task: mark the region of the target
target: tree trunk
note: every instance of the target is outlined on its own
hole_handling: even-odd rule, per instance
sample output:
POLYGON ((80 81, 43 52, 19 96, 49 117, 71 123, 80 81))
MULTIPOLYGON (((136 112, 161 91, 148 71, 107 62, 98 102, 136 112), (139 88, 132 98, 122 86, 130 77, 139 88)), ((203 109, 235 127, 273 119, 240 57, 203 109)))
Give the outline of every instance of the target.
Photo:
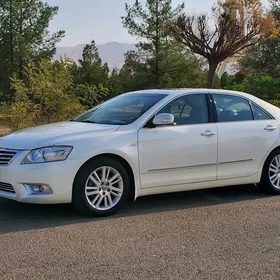
MULTIPOLYGON (((23 12, 22 1, 20 4, 20 25, 19 30, 21 40, 23 37, 23 12)), ((19 79, 22 79, 23 77, 23 62, 22 51, 20 51, 19 66, 18 72, 19 71, 18 75, 19 79)))
POLYGON ((10 0, 9 3, 9 14, 10 12, 9 19, 9 24, 10 42, 10 75, 12 75, 14 71, 14 58, 13 35, 13 20, 12 15, 13 11, 12 0, 10 0))
POLYGON ((159 28, 159 3, 157 0, 156 5, 156 44, 155 49, 156 55, 156 87, 160 88, 159 87, 160 81, 159 64, 159 51, 160 47, 159 45, 160 41, 159 28))
POLYGON ((208 82, 207 87, 211 89, 214 87, 214 83, 215 73, 218 66, 218 63, 214 62, 211 62, 209 61, 208 79, 208 82))

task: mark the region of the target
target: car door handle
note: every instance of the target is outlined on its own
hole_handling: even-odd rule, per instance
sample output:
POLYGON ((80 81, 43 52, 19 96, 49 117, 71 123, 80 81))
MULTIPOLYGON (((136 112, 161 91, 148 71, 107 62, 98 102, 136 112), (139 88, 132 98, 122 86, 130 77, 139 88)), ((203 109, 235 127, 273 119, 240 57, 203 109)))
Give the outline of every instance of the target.
POLYGON ((213 132, 209 130, 204 131, 202 134, 201 132, 201 136, 211 136, 216 135, 216 132, 213 132))
POLYGON ((277 127, 275 126, 269 125, 264 128, 266 131, 272 131, 276 130, 277 127))

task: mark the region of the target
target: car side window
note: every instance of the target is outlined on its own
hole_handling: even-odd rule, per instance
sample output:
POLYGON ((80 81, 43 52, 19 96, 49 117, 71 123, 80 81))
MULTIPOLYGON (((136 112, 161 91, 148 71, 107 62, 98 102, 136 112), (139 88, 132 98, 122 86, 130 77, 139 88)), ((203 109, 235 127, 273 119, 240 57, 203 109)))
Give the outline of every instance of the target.
POLYGON ((253 116, 250 104, 248 103, 250 102, 245 99, 237 96, 214 94, 213 97, 214 97, 217 113, 219 123, 220 122, 227 122, 246 121, 253 120, 253 116))
POLYGON ((208 112, 208 108, 207 104, 206 95, 202 94, 193 94, 180 97, 172 101, 160 110, 157 114, 164 113, 169 113, 174 115, 174 121, 177 125, 181 125, 200 124, 209 122, 208 112))
POLYGON ((252 108, 254 116, 254 119, 257 120, 268 120, 272 118, 264 111, 260 108, 254 104, 252 104, 252 108))

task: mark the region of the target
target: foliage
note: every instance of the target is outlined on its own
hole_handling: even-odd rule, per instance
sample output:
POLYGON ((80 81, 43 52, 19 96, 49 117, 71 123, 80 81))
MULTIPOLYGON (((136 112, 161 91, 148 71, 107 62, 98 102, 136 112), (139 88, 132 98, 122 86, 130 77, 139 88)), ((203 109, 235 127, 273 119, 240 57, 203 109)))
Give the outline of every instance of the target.
POLYGON ((240 67, 242 72, 248 76, 253 75, 267 75, 273 77, 280 77, 280 67, 279 63, 280 59, 280 38, 265 38, 251 47, 243 58, 239 61, 240 67))
POLYGON ((9 77, 14 76, 20 79, 24 79, 24 68, 30 59, 34 60, 44 58, 51 58, 55 52, 55 45, 64 35, 64 31, 59 31, 53 34, 49 34, 48 29, 49 21, 58 13, 58 7, 52 7, 40 0, 4 0, 0 2, 0 47, 0 79, 2 82, 0 85, 0 92, 4 93, 3 99, 11 101, 12 97, 10 89, 10 84, 9 77))
POLYGON ((271 9, 274 15, 274 16, 278 22, 279 24, 280 18, 280 0, 269 0, 269 1, 271 5, 271 9))
POLYGON ((256 76, 252 76, 244 80, 244 87, 245 91, 254 95, 262 99, 267 100, 267 101, 280 99, 280 80, 278 77, 277 79, 270 76, 262 76, 260 77, 256 76))
POLYGON ((280 100, 270 100, 269 102, 273 105, 279 108, 280 108, 280 100))
POLYGON ((107 63, 102 64, 101 58, 100 57, 94 40, 91 43, 86 45, 83 51, 82 57, 83 58, 79 60, 78 64, 74 64, 72 68, 72 72, 74 79, 74 83, 79 85, 80 84, 85 84, 99 86, 100 84, 104 86, 108 85, 109 73, 109 69, 107 63))
POLYGON ((126 17, 123 17, 123 24, 130 34, 138 37, 138 42, 136 45, 136 51, 128 52, 126 56, 125 64, 119 72, 115 70, 112 74, 110 83, 112 88, 120 92, 151 88, 199 87, 202 83, 203 71, 204 62, 188 51, 184 50, 170 35, 167 27, 169 22, 182 13, 185 4, 182 4, 173 9, 171 0, 147 0, 145 5, 136 0, 133 5, 126 5, 126 17))
POLYGON ((119 94, 123 93, 123 91, 124 87, 122 82, 127 80, 128 77, 123 77, 123 80, 122 77, 120 75, 120 70, 115 68, 116 69, 113 69, 109 77, 108 87, 109 89, 109 93, 107 97, 110 98, 114 97, 119 94))
POLYGON ((77 96, 80 102, 84 105, 89 108, 92 107, 97 104, 101 101, 109 94, 109 90, 101 85, 98 86, 86 84, 79 84, 81 85, 77 85, 74 89, 75 96, 77 96))
POLYGON ((238 73, 234 75, 229 75, 226 71, 222 76, 220 80, 220 84, 221 88, 226 88, 234 86, 232 85, 237 85, 242 84, 245 78, 244 74, 243 74, 239 72, 238 73))
POLYGON ((126 62, 123 68, 120 72, 120 76, 127 75, 130 82, 128 86, 124 85, 124 89, 159 88, 164 87, 187 86, 194 82, 192 81, 198 80, 198 74, 201 74, 201 62, 194 56, 188 52, 184 51, 180 45, 170 36, 167 27, 168 23, 182 12, 184 5, 183 3, 172 10, 172 0, 146 0, 146 6, 136 0, 133 5, 125 5, 127 16, 122 18, 124 27, 127 28, 129 33, 137 37, 139 41, 136 45, 137 51, 129 52, 126 57, 126 62))
MULTIPOLYGON (((244 56, 239 61, 239 71, 238 75, 243 77, 243 79, 227 85, 227 88, 233 88, 238 87, 245 91, 277 105, 278 100, 280 96, 280 92, 279 88, 280 84, 280 68, 279 64, 280 54, 280 38, 277 36, 267 36, 258 41, 248 49, 244 56)), ((280 2, 277 0, 271 0, 272 7, 271 8, 273 14, 278 21, 277 24, 277 28, 279 29, 280 2)), ((236 80, 236 75, 231 79, 236 80)))
POLYGON ((0 82, 0 101, 10 101, 0 104, 0 114, 9 115, 8 122, 13 129, 20 129, 38 124, 71 119, 85 110, 107 99, 128 91, 156 88, 214 87, 249 92, 280 107, 280 40, 278 36, 280 31, 280 0, 270 0, 272 13, 265 13, 259 0, 243 0, 217 1, 213 8, 213 17, 206 15, 192 16, 183 13, 184 3, 174 8, 171 0, 148 0, 144 1, 134 0, 132 4, 126 4, 125 8, 126 16, 122 18, 123 25, 131 35, 137 37, 136 50, 125 53, 125 62, 121 69, 109 70, 107 63, 102 62, 94 40, 84 47, 82 58, 77 62, 69 60, 51 61, 57 43, 65 33, 61 31, 50 35, 47 30, 48 23, 57 13, 57 7, 51 7, 41 0, 3 0, 0 4, 0 82), (242 54, 239 64, 239 72, 234 75, 225 74, 219 79, 215 73, 217 65, 228 57, 236 54, 242 54))
POLYGON ((274 100, 280 100, 280 77, 276 78, 268 75, 259 75, 243 76, 239 73, 235 75, 229 75, 225 74, 221 79, 221 84, 222 88, 232 90, 243 91, 275 104, 277 102, 274 100))
POLYGON ((234 0, 230 1, 218 1, 217 5, 213 7, 213 19, 215 24, 213 30, 209 24, 210 18, 207 14, 196 16, 184 14, 178 16, 169 26, 169 28, 175 39, 184 45, 193 52, 204 57, 208 60, 209 67, 208 76, 208 87, 212 88, 214 79, 215 72, 219 63, 223 61, 227 58, 239 53, 253 44, 264 35, 268 34, 274 27, 274 21, 272 15, 265 15, 260 0, 245 0, 239 1, 234 0))
POLYGON ((35 112, 34 108, 34 104, 32 101, 28 100, 22 100, 24 101, 19 101, 13 104, 10 108, 9 117, 8 121, 12 130, 21 129, 28 127, 34 126, 36 124, 37 115, 35 112))
POLYGON ((15 98, 16 102, 10 107, 11 119, 11 125, 13 129, 16 129, 44 122, 49 122, 70 119, 74 116, 82 112, 84 108, 80 103, 77 97, 73 94, 72 85, 72 77, 69 70, 69 61, 62 61, 53 63, 49 60, 44 59, 36 63, 29 63, 25 69, 27 79, 23 81, 15 77, 11 79, 13 88, 16 94, 15 98))
POLYGON ((135 51, 130 51, 126 55, 125 63, 119 73, 118 79, 119 83, 119 87, 121 88, 121 92, 131 91, 136 90, 147 88, 152 88, 154 85, 153 75, 150 73, 149 65, 141 60, 139 53, 135 51))

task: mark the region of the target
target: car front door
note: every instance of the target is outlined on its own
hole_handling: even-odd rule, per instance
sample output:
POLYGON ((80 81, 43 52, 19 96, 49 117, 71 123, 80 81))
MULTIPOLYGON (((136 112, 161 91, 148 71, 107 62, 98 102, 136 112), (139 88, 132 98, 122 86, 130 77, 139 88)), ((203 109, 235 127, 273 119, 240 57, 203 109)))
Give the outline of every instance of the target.
POLYGON ((218 180, 250 176, 256 174, 259 169, 264 158, 271 147, 275 144, 279 137, 279 123, 266 112, 256 104, 240 96, 224 94, 214 94, 213 97, 217 112, 218 144, 218 180))
POLYGON ((140 166, 140 175, 142 188, 146 188, 177 185, 216 180, 217 172, 216 168, 217 164, 217 133, 216 124, 209 121, 209 112, 206 94, 190 94, 179 97, 165 105, 157 114, 162 113, 170 113, 174 115, 175 125, 153 127, 145 126, 139 130, 138 135, 139 162, 140 166))

